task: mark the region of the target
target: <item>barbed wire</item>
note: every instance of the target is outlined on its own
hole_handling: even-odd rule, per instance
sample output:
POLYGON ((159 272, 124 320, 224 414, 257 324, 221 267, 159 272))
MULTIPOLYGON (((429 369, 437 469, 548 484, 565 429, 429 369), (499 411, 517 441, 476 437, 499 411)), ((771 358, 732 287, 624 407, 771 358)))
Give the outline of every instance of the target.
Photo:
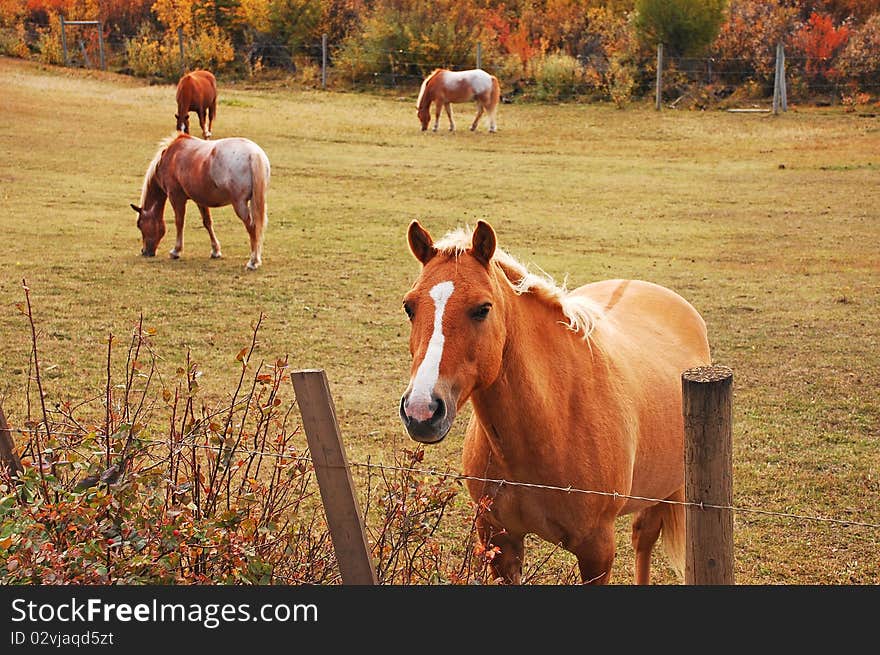
MULTIPOLYGON (((735 513, 746 513, 800 520, 869 528, 880 530, 880 524, 863 521, 822 516, 802 514, 734 505, 727 505, 688 501, 681 501, 628 494, 618 492, 583 489, 571 486, 563 486, 466 475, 453 471, 444 472, 433 468, 422 468, 366 462, 349 461, 347 467, 361 468, 413 473, 451 479, 457 481, 473 481, 503 486, 526 488, 558 492, 593 495, 644 502, 708 509, 731 511, 735 513)), ((178 455, 183 448, 191 448, 213 450, 221 452, 226 448, 232 452, 254 456, 272 457, 293 462, 307 462, 315 466, 314 460, 309 456, 240 448, 236 447, 215 446, 178 441, 174 453, 178 455)), ((140 442, 166 446, 170 443, 165 440, 153 439, 136 439, 140 442)), ((343 466, 320 465, 329 468, 347 468, 343 466)), ((858 511, 848 507, 846 511, 858 511)), ((29 431, 17 429, 19 433, 29 431)))

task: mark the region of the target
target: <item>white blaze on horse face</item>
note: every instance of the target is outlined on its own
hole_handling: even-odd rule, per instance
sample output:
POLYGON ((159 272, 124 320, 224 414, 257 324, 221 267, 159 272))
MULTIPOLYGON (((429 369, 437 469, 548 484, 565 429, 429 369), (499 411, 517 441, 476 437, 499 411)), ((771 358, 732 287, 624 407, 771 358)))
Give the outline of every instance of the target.
POLYGON ((427 409, 432 401, 433 392, 439 377, 439 368, 442 357, 445 340, 442 329, 443 316, 446 303, 454 291, 453 281, 446 281, 436 285, 430 290, 429 294, 434 301, 435 307, 433 331, 424 357, 413 380, 411 393, 407 404, 411 409, 411 416, 419 420, 426 420, 430 418, 432 413, 427 409))

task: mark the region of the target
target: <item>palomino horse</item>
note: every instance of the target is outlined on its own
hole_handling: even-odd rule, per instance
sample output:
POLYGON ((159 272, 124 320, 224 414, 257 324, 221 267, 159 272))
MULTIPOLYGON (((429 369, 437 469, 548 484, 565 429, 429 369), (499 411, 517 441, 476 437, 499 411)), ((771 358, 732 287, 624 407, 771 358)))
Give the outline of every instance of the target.
POLYGON ((450 131, 456 130, 452 115, 451 104, 477 100, 477 113, 470 129, 475 130, 484 111, 488 114, 490 132, 497 132, 496 113, 500 98, 500 86, 497 78, 480 69, 460 71, 452 71, 444 69, 437 69, 422 82, 416 105, 422 131, 426 131, 431 117, 431 105, 435 106, 435 118, 433 131, 437 132, 441 111, 445 109, 450 125, 450 131))
POLYGON ((270 176, 270 163, 264 151, 255 143, 247 139, 235 137, 206 141, 181 133, 177 133, 161 143, 145 174, 139 206, 130 205, 138 214, 137 225, 142 235, 142 256, 153 256, 166 230, 164 216, 165 203, 169 200, 174 211, 177 237, 169 256, 176 259, 182 252, 186 200, 191 199, 197 204, 211 241, 211 258, 221 258, 220 244, 215 235, 209 208, 231 205, 244 224, 250 236, 251 256, 246 267, 253 270, 260 266, 264 231, 268 222, 266 198, 270 176))
POLYGON ((422 265, 421 273, 403 302, 411 323, 411 380, 400 402, 400 415, 411 438, 424 444, 442 441, 465 402, 470 398, 473 410, 463 443, 463 471, 473 500, 490 499, 489 510, 477 516, 479 536, 484 547, 501 549, 491 562, 492 573, 510 583, 520 583, 525 534, 534 534, 575 554, 583 582, 608 583, 615 554, 615 518, 633 513, 632 540, 636 554, 635 583, 648 584, 652 550, 662 531, 664 551, 680 575, 684 564, 684 510, 681 504, 684 494, 684 461, 681 372, 711 362, 705 322, 693 307, 673 291, 649 282, 617 279, 591 283, 569 292, 531 272, 497 246, 492 226, 480 220, 472 233, 456 231, 435 244, 427 231, 414 220, 408 231, 409 248, 422 265), (559 487, 563 490, 522 486, 515 483, 559 487), (565 493, 568 488, 601 493, 565 493))
POLYGON ((177 109, 176 120, 177 130, 189 134, 189 112, 193 111, 197 113, 204 138, 208 139, 212 134, 213 121, 216 115, 217 89, 215 76, 207 70, 196 70, 181 77, 178 83, 176 93, 177 109))

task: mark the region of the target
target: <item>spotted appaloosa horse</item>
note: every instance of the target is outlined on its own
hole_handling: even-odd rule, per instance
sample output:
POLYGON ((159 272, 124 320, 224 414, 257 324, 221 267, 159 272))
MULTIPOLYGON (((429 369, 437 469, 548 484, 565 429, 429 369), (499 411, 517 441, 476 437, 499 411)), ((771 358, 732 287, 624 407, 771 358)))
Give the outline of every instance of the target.
POLYGON ((452 116, 451 103, 460 103, 475 100, 477 105, 477 113, 471 126, 471 131, 475 131, 484 110, 488 116, 490 132, 497 132, 496 115, 500 98, 500 84, 496 77, 480 69, 460 71, 452 71, 445 69, 437 69, 422 82, 416 105, 422 131, 427 130, 431 117, 431 105, 435 107, 435 117, 433 131, 437 131, 442 108, 446 111, 451 131, 455 131, 455 124, 452 116))
POLYGON ((169 256, 177 260, 183 251, 184 218, 187 200, 191 199, 197 204, 211 241, 211 258, 221 258, 220 244, 215 235, 209 208, 232 205, 250 235, 251 255, 246 267, 253 270, 260 267, 263 239, 268 220, 266 199, 270 176, 270 163, 264 151, 253 141, 236 137, 207 141, 177 132, 161 143, 144 176, 140 205, 130 205, 138 214, 137 225, 142 235, 142 255, 153 256, 166 230, 164 216, 166 200, 170 201, 174 211, 177 237, 169 256))
POLYGON ((676 503, 684 498, 684 435, 680 376, 685 369, 710 363, 706 324, 691 304, 669 289, 644 281, 615 279, 596 282, 567 292, 544 276, 535 275, 498 247, 492 226, 480 220, 473 232, 457 231, 436 243, 418 222, 411 223, 408 234, 409 247, 423 268, 403 302, 410 321, 411 380, 400 402, 399 413, 411 438, 422 443, 437 443, 446 436, 458 412, 469 399, 473 410, 464 439, 462 459, 470 495, 489 511, 477 513, 478 534, 484 547, 501 549, 490 564, 495 575, 510 583, 520 582, 525 534, 534 534, 575 554, 583 582, 608 583, 615 554, 615 518, 633 513, 632 540, 636 553, 635 582, 649 583, 652 550, 662 531, 664 551, 679 574, 684 566, 684 507, 676 503), (498 483, 498 480, 598 492, 582 493, 498 483))
POLYGON ((178 82, 176 94, 177 107, 176 122, 177 130, 189 134, 189 112, 193 111, 197 113, 201 129, 205 139, 211 138, 213 121, 216 116, 217 92, 217 86, 215 76, 207 70, 196 70, 182 76, 178 82))

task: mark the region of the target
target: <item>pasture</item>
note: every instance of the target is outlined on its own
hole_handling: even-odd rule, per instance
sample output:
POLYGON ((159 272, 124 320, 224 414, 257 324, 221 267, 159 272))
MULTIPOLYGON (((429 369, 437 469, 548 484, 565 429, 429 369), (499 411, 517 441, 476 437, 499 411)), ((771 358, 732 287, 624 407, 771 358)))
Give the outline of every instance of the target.
MULTIPOLYGON (((212 211, 225 257, 214 261, 195 205, 188 204, 184 254, 172 261, 173 220, 155 258, 144 258, 131 204, 138 202, 143 175, 159 141, 175 130, 175 88, 110 74, 57 69, 0 57, 0 399, 11 421, 25 416, 31 339, 27 320, 14 306, 24 300, 22 280, 30 287, 47 395, 52 402, 99 397, 105 380, 107 333, 126 338, 142 313, 157 352, 170 371, 184 363, 187 349, 203 369, 201 394, 222 401, 239 377, 235 354, 250 343, 253 323, 264 313, 257 353, 268 361, 288 355, 291 367, 326 369, 350 460, 390 463, 401 449, 414 447, 397 418, 399 398, 409 379, 408 324, 400 302, 420 269, 406 246, 406 228, 416 218, 436 237, 480 219, 490 222, 507 252, 573 287, 604 278, 639 278, 666 285, 690 300, 707 321, 713 360, 734 370, 734 506, 880 524, 880 116, 833 109, 792 108, 785 115, 656 111, 647 103, 619 111, 608 105, 500 105, 497 134, 467 131, 474 107, 454 104, 458 132, 421 133, 415 107, 416 89, 382 96, 220 82, 214 137, 244 136, 261 145, 272 164, 262 269, 247 271, 248 236, 230 206, 212 211)), ((880 584, 880 529, 738 511, 735 516, 736 579, 739 584, 880 584)), ((458 469, 467 407, 444 442, 425 451, 425 467, 458 469)), ((528 548, 526 567, 548 557, 534 583, 557 579, 575 565, 569 555, 535 544, 528 548)), ((628 519, 619 519, 614 584, 632 582, 628 519)), ((457 511, 443 518, 444 539, 454 548, 470 529, 465 491, 457 511)), ((675 582, 658 555, 655 582, 675 582)))

